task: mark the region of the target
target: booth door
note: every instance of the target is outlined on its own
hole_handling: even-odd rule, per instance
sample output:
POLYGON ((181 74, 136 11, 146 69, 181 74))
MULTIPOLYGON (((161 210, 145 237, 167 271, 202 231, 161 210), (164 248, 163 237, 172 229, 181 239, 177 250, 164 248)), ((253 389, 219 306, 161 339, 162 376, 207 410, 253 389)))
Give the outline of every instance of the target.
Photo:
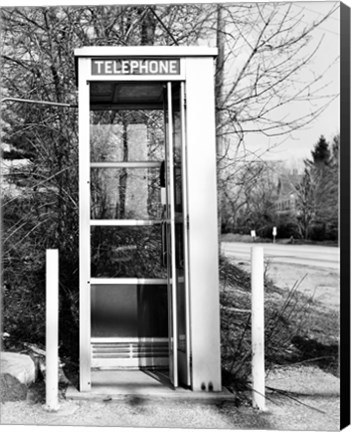
POLYGON ((169 350, 170 378, 175 387, 179 385, 191 386, 190 367, 190 329, 189 306, 188 249, 188 236, 186 178, 187 174, 185 153, 186 149, 185 100, 185 87, 183 82, 168 82, 165 91, 165 114, 166 148, 166 172, 167 194, 167 232, 169 240, 168 245, 168 284, 169 350))
MULTIPOLYGON (((145 84, 145 91, 157 92, 159 88, 164 101, 163 110, 152 112, 148 110, 111 110, 107 108, 90 109, 90 179, 89 196, 83 204, 90 203, 90 250, 81 250, 90 255, 91 273, 91 325, 92 367, 106 367, 111 368, 120 366, 151 367, 169 366, 169 377, 175 388, 180 384, 190 386, 190 358, 188 284, 186 174, 185 155, 185 110, 184 83, 169 82, 145 84), (161 130, 156 130, 161 120, 161 130), (164 182, 160 181, 163 170, 164 182)), ((105 91, 105 83, 91 83, 91 102, 105 91)), ((123 83, 108 83, 121 87, 123 83)), ((106 94, 112 91, 108 88, 106 94)))
MULTIPOLYGON (((160 198, 160 172, 165 156, 163 111, 130 110, 91 109, 90 122, 90 194, 89 199, 90 211, 91 329, 91 368, 143 368, 164 369, 168 367, 168 321, 167 286, 168 282, 167 263, 162 262, 162 243, 163 205, 160 198)), ((92 96, 104 90, 104 85, 91 83, 92 96)))

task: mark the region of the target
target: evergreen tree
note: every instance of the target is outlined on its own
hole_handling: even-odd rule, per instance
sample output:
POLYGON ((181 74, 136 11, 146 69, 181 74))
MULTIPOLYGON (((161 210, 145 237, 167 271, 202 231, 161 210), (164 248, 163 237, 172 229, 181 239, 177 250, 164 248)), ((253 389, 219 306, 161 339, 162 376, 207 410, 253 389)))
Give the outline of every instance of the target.
POLYGON ((333 143, 331 147, 322 134, 311 153, 312 159, 304 160, 305 168, 303 178, 296 188, 298 198, 297 203, 298 216, 297 221, 301 235, 305 238, 312 238, 318 240, 337 239, 338 233, 338 157, 339 137, 338 135, 333 138, 333 143))
POLYGON ((323 135, 321 135, 319 139, 319 140, 315 146, 313 151, 311 151, 313 162, 316 165, 328 165, 330 161, 331 154, 328 143, 323 135))

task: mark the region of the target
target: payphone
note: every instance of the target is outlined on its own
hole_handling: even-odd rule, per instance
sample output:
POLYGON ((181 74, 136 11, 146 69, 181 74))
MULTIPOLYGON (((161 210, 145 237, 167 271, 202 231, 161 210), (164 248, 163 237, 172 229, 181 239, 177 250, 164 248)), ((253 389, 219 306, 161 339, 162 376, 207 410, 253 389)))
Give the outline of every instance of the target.
POLYGON ((91 371, 126 369, 149 369, 162 371, 173 387, 184 386, 196 391, 217 391, 221 390, 217 229, 216 166, 214 109, 214 72, 213 61, 217 49, 195 47, 87 47, 76 50, 79 98, 80 231, 80 391, 89 391, 94 384, 91 371))

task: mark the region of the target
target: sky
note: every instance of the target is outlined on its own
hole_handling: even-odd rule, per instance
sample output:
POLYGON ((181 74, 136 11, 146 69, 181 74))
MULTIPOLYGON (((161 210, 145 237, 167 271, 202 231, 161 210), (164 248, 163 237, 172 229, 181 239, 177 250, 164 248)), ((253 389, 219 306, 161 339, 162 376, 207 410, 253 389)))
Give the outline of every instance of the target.
MULTIPOLYGON (((285 160, 291 168, 301 168, 303 158, 310 158, 313 147, 318 141, 319 137, 323 134, 329 142, 340 130, 340 100, 338 96, 320 116, 307 126, 294 132, 288 136, 276 138, 266 139, 261 135, 260 136, 254 135, 247 137, 247 147, 254 151, 260 150, 262 153, 262 148, 274 146, 274 149, 264 154, 262 159, 275 160, 285 160)), ((314 31, 313 37, 316 41, 323 37, 323 41, 309 68, 314 74, 321 70, 325 70, 331 62, 339 53, 339 10, 326 20, 319 28, 314 31)), ((295 2, 296 8, 300 8, 304 10, 304 20, 306 23, 318 18, 323 14, 329 10, 333 2, 295 2)), ((338 95, 340 91, 340 85, 339 72, 340 74, 339 61, 323 76, 323 81, 328 87, 327 94, 338 95)), ((291 109, 296 109, 292 105, 291 109)))

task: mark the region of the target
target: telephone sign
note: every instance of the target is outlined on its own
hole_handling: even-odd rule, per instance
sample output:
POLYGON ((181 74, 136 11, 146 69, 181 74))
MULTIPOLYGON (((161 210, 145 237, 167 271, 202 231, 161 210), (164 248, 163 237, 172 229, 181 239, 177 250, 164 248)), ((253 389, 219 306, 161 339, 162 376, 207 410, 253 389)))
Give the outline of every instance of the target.
POLYGON ((92 75, 168 75, 180 75, 180 58, 104 58, 100 59, 92 59, 92 75))

